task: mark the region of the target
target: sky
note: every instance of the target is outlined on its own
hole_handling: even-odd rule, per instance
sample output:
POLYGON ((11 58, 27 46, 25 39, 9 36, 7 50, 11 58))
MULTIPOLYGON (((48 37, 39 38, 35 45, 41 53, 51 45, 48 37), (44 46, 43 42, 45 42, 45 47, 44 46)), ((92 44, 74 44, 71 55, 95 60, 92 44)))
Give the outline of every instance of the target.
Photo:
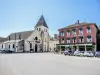
POLYGON ((80 22, 89 22, 96 23, 99 27, 100 25, 100 0, 0 0, 0 37, 6 37, 11 33, 25 31, 34 30, 34 27, 42 14, 43 14, 44 17, 49 28, 49 31, 51 35, 55 34, 56 32, 58 35, 58 29, 62 28, 68 25, 73 24, 78 20, 80 20, 80 22))

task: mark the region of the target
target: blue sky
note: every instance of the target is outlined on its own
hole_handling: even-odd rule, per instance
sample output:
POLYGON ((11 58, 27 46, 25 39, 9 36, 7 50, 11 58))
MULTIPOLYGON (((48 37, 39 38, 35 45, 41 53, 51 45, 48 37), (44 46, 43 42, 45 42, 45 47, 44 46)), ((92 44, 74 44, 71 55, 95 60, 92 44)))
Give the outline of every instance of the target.
POLYGON ((43 11, 43 14, 47 23, 49 27, 49 30, 50 34, 58 33, 58 29, 74 23, 78 20, 80 20, 80 22, 92 22, 97 23, 98 27, 100 24, 100 1, 98 0, 0 0, 0 37, 5 37, 9 35, 10 33, 15 32, 25 31, 29 30, 33 30, 35 25, 40 17, 43 11))

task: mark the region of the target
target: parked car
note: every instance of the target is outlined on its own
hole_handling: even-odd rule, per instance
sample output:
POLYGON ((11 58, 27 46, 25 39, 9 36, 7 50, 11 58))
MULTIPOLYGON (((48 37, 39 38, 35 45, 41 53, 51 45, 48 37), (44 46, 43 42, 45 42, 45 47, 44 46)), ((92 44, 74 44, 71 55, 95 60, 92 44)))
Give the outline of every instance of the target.
POLYGON ((64 53, 64 55, 69 55, 69 51, 67 50, 65 50, 64 53))
POLYGON ((76 50, 73 55, 76 56, 80 56, 80 51, 78 50, 76 50))
POLYGON ((0 52, 1 54, 2 50, 0 50, 0 52))
POLYGON ((79 56, 84 56, 84 51, 80 51, 79 56))
POLYGON ((94 56, 93 52, 85 51, 84 54, 84 56, 89 57, 93 57, 94 56))
POLYGON ((13 53, 15 51, 9 50, 2 50, 1 54, 2 53, 13 53))
POLYGON ((95 57, 100 57, 100 51, 98 51, 95 53, 95 57))

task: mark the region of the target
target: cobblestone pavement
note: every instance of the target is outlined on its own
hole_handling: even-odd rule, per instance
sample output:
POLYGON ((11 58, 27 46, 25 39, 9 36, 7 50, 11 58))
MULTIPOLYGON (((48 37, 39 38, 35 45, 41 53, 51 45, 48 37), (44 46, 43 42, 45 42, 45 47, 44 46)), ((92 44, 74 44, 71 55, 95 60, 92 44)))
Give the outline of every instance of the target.
POLYGON ((79 57, 69 56, 59 55, 51 53, 26 53, 24 54, 0 54, 0 75, 100 75, 100 58, 96 58, 92 57, 93 58, 85 57, 79 57))

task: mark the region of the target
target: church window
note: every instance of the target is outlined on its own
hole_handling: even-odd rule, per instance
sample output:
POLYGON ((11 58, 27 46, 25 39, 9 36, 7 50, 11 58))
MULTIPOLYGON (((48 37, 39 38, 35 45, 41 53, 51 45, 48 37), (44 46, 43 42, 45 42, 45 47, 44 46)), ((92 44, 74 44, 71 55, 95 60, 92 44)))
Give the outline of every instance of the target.
POLYGON ((2 43, 2 47, 3 49, 3 45, 2 43))
POLYGON ((30 49, 32 49, 32 43, 30 43, 30 49))
POLYGON ((9 48, 10 50, 10 46, 9 44, 9 48))
POLYGON ((35 40, 38 40, 37 36, 36 38, 35 36, 35 40))
POLYGON ((13 43, 13 48, 15 48, 15 45, 13 43))

